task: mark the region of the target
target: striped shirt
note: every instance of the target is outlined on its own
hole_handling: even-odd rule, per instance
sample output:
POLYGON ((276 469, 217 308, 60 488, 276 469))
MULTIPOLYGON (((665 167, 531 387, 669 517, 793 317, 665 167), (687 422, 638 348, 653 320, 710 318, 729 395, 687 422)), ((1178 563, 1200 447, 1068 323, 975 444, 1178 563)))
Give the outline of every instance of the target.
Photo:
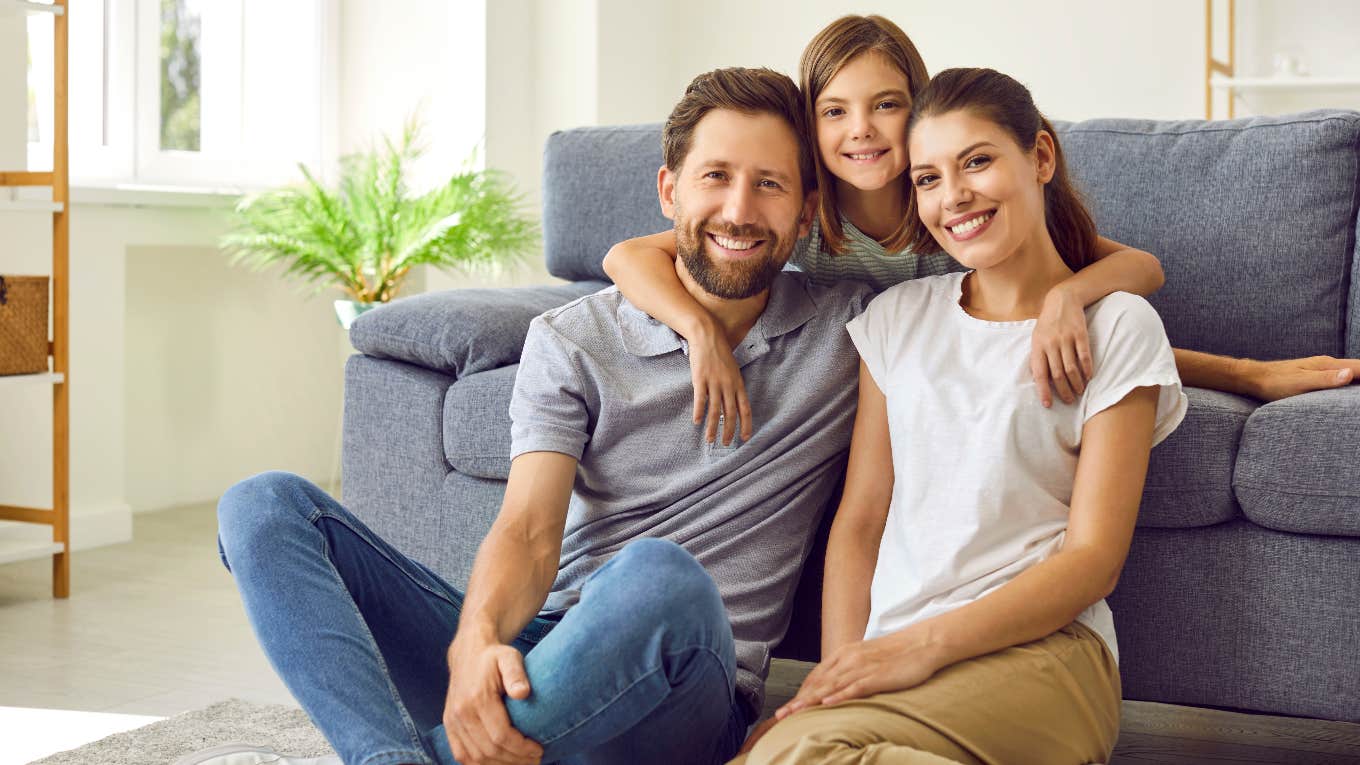
POLYGON ((791 264, 807 274, 812 283, 825 286, 844 280, 859 281, 870 285, 879 292, 904 281, 930 276, 961 272, 968 270, 944 252, 920 254, 904 251, 893 253, 887 251, 878 241, 864 233, 842 216, 841 220, 845 241, 845 251, 839 255, 824 251, 818 222, 814 221, 809 235, 797 242, 790 260, 791 264))

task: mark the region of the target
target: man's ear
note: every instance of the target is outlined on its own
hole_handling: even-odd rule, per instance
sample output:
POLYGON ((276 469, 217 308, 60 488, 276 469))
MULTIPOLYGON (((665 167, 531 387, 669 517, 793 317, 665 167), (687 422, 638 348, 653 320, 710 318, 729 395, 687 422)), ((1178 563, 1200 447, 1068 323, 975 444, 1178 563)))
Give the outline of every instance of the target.
POLYGON ((669 219, 674 220, 675 199, 674 198, 677 173, 664 166, 659 168, 657 179, 659 199, 663 215, 669 219))
POLYGON ((1056 170, 1056 150, 1053 136, 1046 130, 1040 130, 1036 136, 1035 151, 1039 183, 1045 184, 1052 180, 1056 170))
POLYGON ((815 220, 820 200, 819 192, 815 189, 806 193, 799 219, 799 237, 802 238, 809 235, 812 222, 815 220))

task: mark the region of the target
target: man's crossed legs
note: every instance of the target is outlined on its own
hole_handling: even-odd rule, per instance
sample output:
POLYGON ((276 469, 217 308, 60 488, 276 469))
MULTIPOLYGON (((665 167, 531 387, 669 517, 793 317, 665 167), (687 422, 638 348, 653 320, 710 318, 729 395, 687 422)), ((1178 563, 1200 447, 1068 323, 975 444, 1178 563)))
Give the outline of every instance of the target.
MULTIPOLYGON (((296 475, 274 472, 250 478, 229 490, 219 504, 219 550, 236 581, 254 631, 277 673, 347 765, 455 764, 442 722, 449 681, 446 653, 457 627, 464 596, 425 566, 397 552, 319 488, 296 475)), ((544 747, 544 763, 722 763, 742 744, 748 722, 734 693, 736 663, 730 624, 713 581, 695 559, 673 542, 645 538, 628 544, 584 583, 579 601, 559 621, 535 618, 512 644, 523 653, 532 694, 525 700, 505 699, 513 727, 544 747)))

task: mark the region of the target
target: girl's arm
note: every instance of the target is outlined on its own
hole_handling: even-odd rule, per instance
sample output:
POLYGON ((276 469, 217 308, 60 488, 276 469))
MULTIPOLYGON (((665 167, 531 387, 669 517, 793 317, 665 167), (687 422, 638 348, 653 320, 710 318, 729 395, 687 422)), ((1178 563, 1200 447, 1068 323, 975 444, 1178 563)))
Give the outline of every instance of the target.
POLYGON ((861 360, 860 364, 858 405, 842 498, 836 511, 827 547, 822 599, 822 627, 821 654, 827 657, 840 647, 863 639, 870 614, 870 586, 875 568, 879 544, 885 527, 894 482, 885 397, 861 360))
POLYGON ((698 424, 707 410, 706 440, 713 442, 717 436, 719 415, 725 413, 723 443, 730 444, 735 433, 736 420, 740 419, 742 440, 751 439, 753 423, 744 383, 724 331, 712 316, 683 287, 675 270, 676 244, 674 231, 667 231, 625 241, 612 247, 603 260, 603 269, 631 303, 684 337, 688 343, 694 393, 693 420, 698 424))
POLYGON ((845 645, 823 660, 807 678, 795 699, 779 711, 785 715, 814 704, 830 704, 877 693, 914 687, 953 663, 1045 637, 1073 621, 1083 610, 1109 594, 1115 586, 1131 542, 1153 438, 1158 390, 1154 386, 1134 389, 1117 404, 1090 418, 1084 427, 1067 531, 1061 550, 977 601, 879 638, 845 645))
POLYGON ((1151 254, 1098 236, 1095 251, 1095 261, 1052 288, 1047 296, 1033 334, 1030 368, 1043 406, 1051 406, 1053 389, 1064 403, 1071 404, 1081 395, 1094 372, 1084 311, 1086 307, 1115 291, 1129 292, 1146 297, 1160 288, 1165 280, 1159 260, 1151 254))

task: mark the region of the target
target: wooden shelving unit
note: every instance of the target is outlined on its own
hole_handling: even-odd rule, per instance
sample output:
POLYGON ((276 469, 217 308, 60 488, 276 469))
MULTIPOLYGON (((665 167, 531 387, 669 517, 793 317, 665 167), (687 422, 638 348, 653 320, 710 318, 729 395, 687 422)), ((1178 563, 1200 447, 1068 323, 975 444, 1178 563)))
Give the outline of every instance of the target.
POLYGON ((52 215, 52 260, 51 273, 53 336, 48 347, 53 369, 47 373, 0 377, 0 386, 27 384, 51 385, 53 389, 52 508, 35 508, 0 505, 0 520, 51 526, 51 542, 8 542, 0 544, 0 563, 51 556, 54 598, 70 597, 70 516, 69 440, 69 182, 67 116, 68 93, 68 31, 67 0, 53 0, 50 4, 15 0, 0 0, 0 12, 53 14, 54 68, 53 168, 51 172, 0 171, 0 187, 51 187, 51 201, 0 200, 0 211, 34 212, 52 215))
POLYGON ((1206 26, 1205 67, 1205 119, 1214 119, 1214 90, 1227 92, 1227 118, 1234 118, 1237 95, 1251 92, 1275 92, 1334 91, 1351 92, 1360 91, 1360 78, 1299 76, 1249 77, 1236 77, 1236 0, 1227 0, 1227 60, 1214 57, 1214 34, 1216 27, 1214 0, 1205 0, 1206 26))

